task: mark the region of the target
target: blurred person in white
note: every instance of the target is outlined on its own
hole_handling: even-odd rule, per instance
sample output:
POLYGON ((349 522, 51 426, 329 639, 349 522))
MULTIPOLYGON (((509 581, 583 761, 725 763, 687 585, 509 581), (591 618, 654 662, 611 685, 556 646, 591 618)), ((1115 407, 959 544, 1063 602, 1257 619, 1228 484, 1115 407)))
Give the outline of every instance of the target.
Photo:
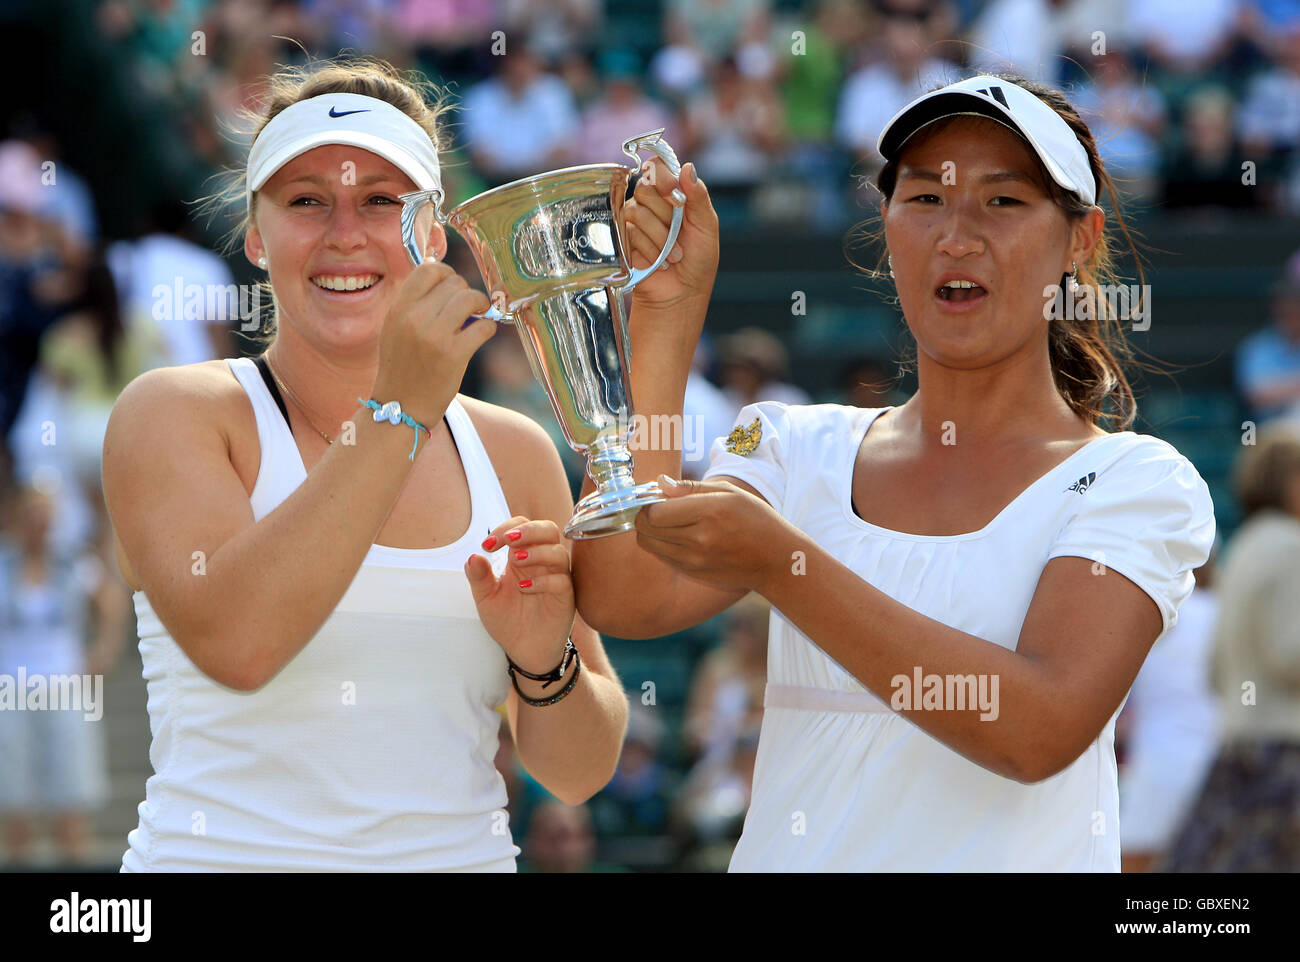
POLYGON ((1274 61, 1270 68, 1254 77, 1247 88, 1237 118, 1239 135, 1245 154, 1260 157, 1275 153, 1293 155, 1300 146, 1300 19, 1275 38, 1274 61))
POLYGON ((162 201, 150 211, 148 233, 134 241, 120 241, 110 245, 106 256, 119 292, 123 322, 134 353, 146 369, 180 366, 221 358, 231 354, 230 331, 240 326, 240 315, 251 310, 251 297, 242 296, 224 259, 186 237, 189 218, 183 203, 162 201))
POLYGON ((501 0, 501 18, 508 35, 512 37, 522 36, 530 50, 546 61, 556 62, 589 45, 592 40, 598 37, 603 21, 603 0, 501 0))
POLYGON ((125 588, 94 553, 72 554, 57 552, 49 539, 52 517, 59 507, 61 494, 55 485, 39 477, 32 483, 18 486, 8 493, 5 531, 0 540, 0 675, 14 685, 21 670, 29 681, 26 690, 13 689, 14 698, 28 698, 28 710, 14 710, 14 704, 0 699, 0 808, 8 860, 16 866, 31 858, 38 816, 50 816, 60 856, 69 863, 83 863, 91 857, 90 816, 108 801, 108 788, 102 716, 102 682, 93 679, 110 671, 122 648, 128 623, 125 588), (82 678, 80 706, 55 708, 47 698, 47 710, 30 710, 31 680, 41 676, 52 693, 56 675, 90 675, 90 684, 82 678))
POLYGON ((1110 43, 1105 54, 1093 58, 1089 79, 1078 86, 1073 95, 1078 110, 1096 132, 1102 158, 1127 196, 1134 199, 1150 198, 1157 189, 1161 161, 1160 147, 1167 120, 1165 100, 1154 86, 1134 77, 1132 65, 1125 51, 1115 43, 1110 43))
POLYGON ((62 227, 63 257, 70 266, 81 267, 87 263, 98 240, 98 220, 91 191, 84 180, 64 162, 60 142, 34 118, 23 117, 14 124, 14 132, 19 139, 29 145, 39 158, 44 176, 43 212, 62 227))
POLYGON ((683 438, 682 477, 700 479, 708 466, 708 454, 714 440, 730 433, 738 408, 727 395, 710 380, 705 373, 712 361, 712 352, 706 338, 702 337, 696 348, 686 385, 683 409, 683 438), (693 448, 688 444, 692 439, 698 442, 693 448))
POLYGON ((617 48, 601 52, 597 65, 603 83, 604 95, 581 112, 580 127, 572 143, 568 162, 575 165, 611 162, 627 164, 628 158, 621 151, 622 142, 644 131, 666 128, 665 139, 674 144, 683 144, 672 112, 664 105, 645 94, 641 81, 641 62, 635 51, 625 48, 617 48))
POLYGON ((907 103, 928 90, 958 79, 957 65, 931 54, 932 45, 943 39, 942 26, 950 22, 947 4, 924 0, 890 0, 875 4, 882 22, 880 34, 884 45, 884 60, 867 65, 851 75, 845 84, 840 103, 836 128, 839 141, 860 162, 856 171, 869 178, 884 165, 884 159, 876 148, 877 138, 891 118, 907 103))
POLYGON ((1241 24, 1242 0, 1200 0, 1190 3, 1185 0, 1131 0, 1127 5, 1127 28, 1132 38, 1158 66, 1175 74, 1192 75, 1211 69, 1231 50, 1241 24))
POLYGON ((1154 645, 1138 675, 1117 725, 1128 727, 1126 761, 1120 771, 1120 823, 1123 872, 1145 872, 1165 850, 1199 794, 1217 746, 1217 708, 1209 680, 1214 628, 1219 608, 1213 587, 1215 555, 1212 551, 1209 561, 1195 571, 1196 585, 1180 612, 1178 623, 1154 645))
POLYGON ((506 55, 499 57, 499 74, 474 86, 466 93, 460 114, 465 139, 474 162, 482 176, 493 186, 566 165, 572 137, 577 133, 579 119, 572 94, 561 79, 544 71, 536 55, 520 42, 517 46, 508 46, 506 55))
POLYGON ((660 87, 674 96, 686 96, 704 86, 711 67, 726 57, 748 48, 762 50, 767 41, 770 19, 770 0, 668 0, 664 10, 663 35, 666 42, 651 62, 651 73, 660 87))
POLYGON ((800 388, 784 381, 788 364, 788 355, 780 340, 769 332, 759 328, 750 327, 741 329, 722 339, 719 345, 720 378, 722 389, 736 410, 760 400, 776 401, 787 404, 811 404, 810 396, 800 388))
POLYGON ((748 730, 761 724, 767 673, 768 632, 771 606, 762 596, 752 593, 739 601, 726 613, 722 644, 704 656, 695 673, 687 706, 686 727, 687 744, 703 769, 728 764, 742 735, 748 730))
POLYGON ((1300 412, 1300 250, 1296 250, 1287 261, 1281 278, 1273 287, 1271 304, 1272 324, 1246 337, 1237 347, 1235 362, 1237 387, 1246 401, 1253 419, 1263 421, 1285 414, 1290 410, 1300 412))
POLYGON ((1243 447, 1233 480, 1244 520, 1228 545, 1217 591, 1220 607, 1215 629, 1211 680, 1220 704, 1220 746, 1198 799, 1171 846, 1168 857, 1155 870, 1187 872, 1300 872, 1300 433, 1287 425, 1261 431, 1256 444, 1243 447))
POLYGON ((972 27, 969 37, 971 43, 970 66, 985 74, 998 69, 1012 69, 1029 79, 1053 84, 1059 81, 1061 45, 1054 14, 1065 5, 1064 0, 989 0, 983 7, 972 27))
POLYGON ((687 150, 695 155, 717 191, 732 189, 746 191, 759 185, 768 175, 785 142, 782 106, 770 76, 770 60, 743 55, 721 59, 710 71, 711 83, 709 88, 692 99, 686 107, 687 150))

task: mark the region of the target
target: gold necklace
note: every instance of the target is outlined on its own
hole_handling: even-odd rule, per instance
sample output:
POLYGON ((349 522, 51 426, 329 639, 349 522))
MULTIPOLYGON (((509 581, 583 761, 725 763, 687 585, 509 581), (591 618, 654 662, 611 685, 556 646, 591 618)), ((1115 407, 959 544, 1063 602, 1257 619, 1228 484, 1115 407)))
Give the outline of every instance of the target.
POLYGON ((275 371, 270 362, 268 354, 267 356, 267 366, 277 384, 283 392, 287 394, 303 415, 304 419, 307 420, 309 425, 332 446, 334 440, 318 428, 307 414, 306 409, 302 403, 283 381, 275 371))

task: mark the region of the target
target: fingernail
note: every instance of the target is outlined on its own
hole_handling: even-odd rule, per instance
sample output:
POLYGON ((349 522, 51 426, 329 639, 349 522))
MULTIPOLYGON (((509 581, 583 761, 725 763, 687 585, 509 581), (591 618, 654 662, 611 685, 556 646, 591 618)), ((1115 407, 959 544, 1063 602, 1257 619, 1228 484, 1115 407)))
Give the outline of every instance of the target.
POLYGON ((530 588, 533 584, 533 579, 526 579, 519 582, 518 584, 520 588, 530 588))
POLYGON ((674 247, 669 256, 669 260, 675 263, 681 259, 683 255, 679 245, 674 247))
POLYGON ((482 542, 482 547, 486 550, 491 550, 497 545, 498 539, 494 536, 490 536, 482 542))
POLYGON ((525 560, 528 556, 528 550, 520 550, 515 553, 516 560, 525 560))
POLYGON ((672 487, 680 486, 677 480, 663 474, 659 475, 659 481, 661 485, 672 487))
POLYGON ((507 533, 506 537, 512 542, 519 540, 522 536, 522 531, 516 530, 507 533))
POLYGON ((692 182, 699 182, 698 174, 695 166, 692 162, 690 165, 692 182))

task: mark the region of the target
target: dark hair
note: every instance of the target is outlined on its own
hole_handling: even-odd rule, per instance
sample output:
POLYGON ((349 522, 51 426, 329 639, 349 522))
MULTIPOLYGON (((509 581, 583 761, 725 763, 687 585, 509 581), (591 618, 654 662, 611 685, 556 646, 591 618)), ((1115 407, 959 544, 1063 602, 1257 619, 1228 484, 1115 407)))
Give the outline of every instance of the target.
POLYGON ((1284 511, 1296 510, 1289 502, 1291 486, 1300 474, 1300 434, 1285 426, 1271 426, 1261 430, 1256 444, 1246 446, 1234 469, 1234 488, 1241 505, 1243 520, 1265 509, 1284 511))
MULTIPOLYGON (((1118 430, 1129 430, 1136 418, 1136 400, 1123 366, 1132 361, 1132 353, 1123 332, 1123 319, 1112 315, 1106 298, 1096 297, 1090 318, 1087 311, 1075 311, 1075 320, 1052 319, 1049 330, 1049 349, 1055 385, 1072 410, 1096 424, 1112 420, 1118 430)), ((1140 284, 1146 288, 1139 252, 1121 211, 1119 194, 1101 159, 1093 133, 1062 92, 1011 73, 991 74, 1020 86, 1053 108, 1071 128, 1085 149, 1098 189, 1098 203, 1103 187, 1109 194, 1119 231, 1134 257, 1140 284)), ((1119 280, 1108 229, 1103 232, 1088 262, 1077 265, 1080 290, 1096 290, 1119 280)), ((1033 153, 1041 178, 1053 200, 1072 222, 1081 219, 1090 207, 1050 178, 1037 155, 1033 153)), ((892 197, 898 173, 898 156, 880 170, 875 185, 887 203, 892 197)), ((877 230, 867 234, 867 240, 881 243, 882 253, 873 273, 879 277, 888 252, 883 250, 884 228, 882 219, 877 230)), ((1142 309, 1140 304, 1129 306, 1132 313, 1142 309)))

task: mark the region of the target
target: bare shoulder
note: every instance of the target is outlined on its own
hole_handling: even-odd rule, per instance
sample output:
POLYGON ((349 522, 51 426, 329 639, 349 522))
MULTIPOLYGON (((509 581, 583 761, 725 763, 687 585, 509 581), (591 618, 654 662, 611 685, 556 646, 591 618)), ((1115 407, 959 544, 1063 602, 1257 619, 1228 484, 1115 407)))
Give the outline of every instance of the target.
POLYGON ((459 393, 457 397, 470 418, 496 471, 508 503, 513 511, 528 516, 548 516, 556 512, 560 499, 571 501, 564 469, 554 443, 541 425, 521 413, 459 393))

